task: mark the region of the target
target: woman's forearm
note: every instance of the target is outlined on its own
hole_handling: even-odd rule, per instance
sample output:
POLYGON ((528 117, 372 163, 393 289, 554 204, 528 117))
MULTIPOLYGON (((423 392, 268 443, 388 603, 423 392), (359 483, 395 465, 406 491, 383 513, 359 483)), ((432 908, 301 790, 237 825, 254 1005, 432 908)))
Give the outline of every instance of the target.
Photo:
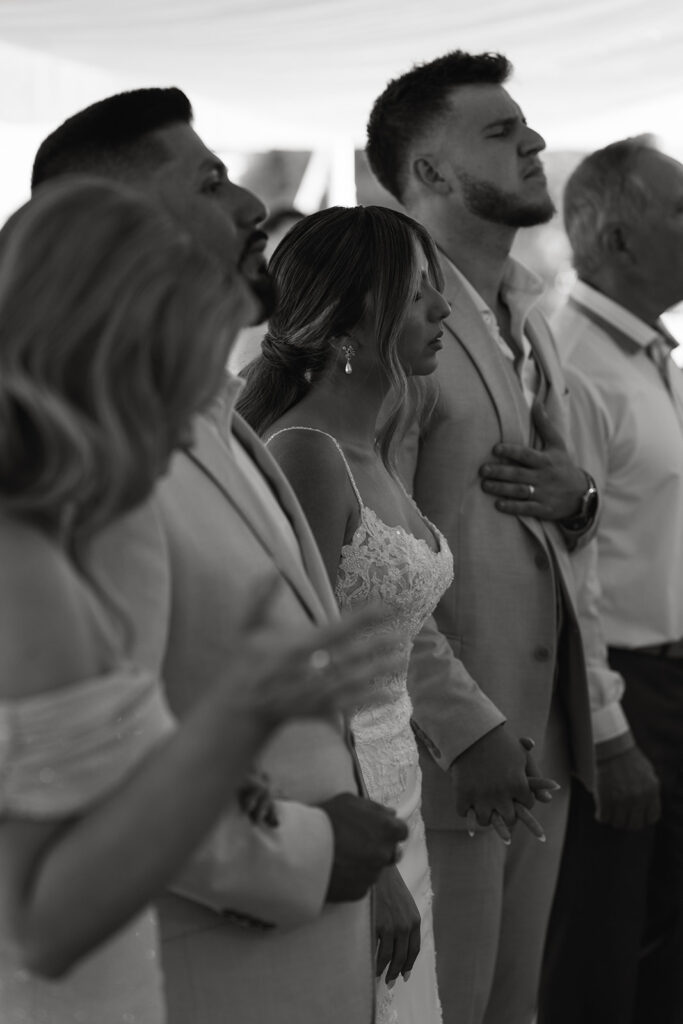
POLYGON ((228 805, 268 731, 263 718, 243 709, 228 713, 229 702, 217 689, 188 716, 177 730, 153 749, 119 787, 73 825, 60 831, 42 853, 26 897, 17 915, 20 929, 19 944, 26 967, 49 976, 59 975, 138 912, 162 890, 206 835, 223 808, 228 805))

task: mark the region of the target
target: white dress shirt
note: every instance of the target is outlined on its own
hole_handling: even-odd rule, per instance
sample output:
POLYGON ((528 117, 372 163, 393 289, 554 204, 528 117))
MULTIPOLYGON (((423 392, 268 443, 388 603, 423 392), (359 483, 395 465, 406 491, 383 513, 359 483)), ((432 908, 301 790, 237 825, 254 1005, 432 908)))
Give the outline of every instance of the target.
POLYGON ((648 349, 661 333, 588 285, 578 281, 567 304, 556 317, 553 326, 566 367, 572 405, 574 442, 582 465, 594 476, 602 499, 597 531, 600 586, 599 609, 606 642, 613 647, 635 648, 683 639, 683 374, 669 358, 669 392, 648 349))

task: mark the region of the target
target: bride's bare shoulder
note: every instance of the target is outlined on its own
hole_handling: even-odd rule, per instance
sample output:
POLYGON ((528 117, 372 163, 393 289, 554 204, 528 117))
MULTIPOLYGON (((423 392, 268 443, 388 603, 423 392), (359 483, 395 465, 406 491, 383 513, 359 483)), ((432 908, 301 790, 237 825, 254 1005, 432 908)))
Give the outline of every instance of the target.
POLYGON ((0 513, 0 678, 0 699, 13 699, 34 695, 86 678, 95 668, 91 647, 83 587, 76 570, 60 546, 40 529, 0 513))

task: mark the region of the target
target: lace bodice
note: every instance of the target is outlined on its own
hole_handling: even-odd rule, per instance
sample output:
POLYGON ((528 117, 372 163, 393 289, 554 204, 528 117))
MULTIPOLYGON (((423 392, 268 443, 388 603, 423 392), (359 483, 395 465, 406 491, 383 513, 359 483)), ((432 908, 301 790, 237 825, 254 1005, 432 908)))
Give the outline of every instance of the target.
MULTIPOLYGON (((428 543, 400 527, 387 525, 363 501, 344 453, 335 438, 322 431, 315 431, 328 438, 336 447, 344 463, 359 506, 360 520, 351 541, 343 547, 335 587, 335 595, 340 608, 349 607, 369 599, 379 599, 392 612, 385 627, 400 635, 400 662, 394 674, 371 679, 372 699, 357 710, 352 722, 358 754, 370 796, 382 803, 396 806, 406 789, 408 777, 417 767, 417 752, 410 724, 412 707, 407 690, 407 671, 413 640, 453 579, 453 561, 445 537, 417 511, 432 533, 438 548, 434 552, 428 543)), ((284 430, 312 430, 316 428, 292 427, 284 430)), ((417 508, 408 493, 405 500, 417 508)))

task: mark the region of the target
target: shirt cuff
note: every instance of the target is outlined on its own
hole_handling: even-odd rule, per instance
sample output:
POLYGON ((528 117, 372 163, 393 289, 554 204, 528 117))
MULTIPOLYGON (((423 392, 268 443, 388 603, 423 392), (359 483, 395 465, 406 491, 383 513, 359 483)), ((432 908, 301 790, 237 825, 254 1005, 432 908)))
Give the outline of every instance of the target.
POLYGON ((598 765, 602 764, 636 747, 634 736, 628 731, 608 740, 597 744, 595 749, 596 761, 598 765))
POLYGON ((614 701, 593 711, 591 716, 594 742, 596 746, 629 732, 629 724, 621 705, 620 701, 614 701))

